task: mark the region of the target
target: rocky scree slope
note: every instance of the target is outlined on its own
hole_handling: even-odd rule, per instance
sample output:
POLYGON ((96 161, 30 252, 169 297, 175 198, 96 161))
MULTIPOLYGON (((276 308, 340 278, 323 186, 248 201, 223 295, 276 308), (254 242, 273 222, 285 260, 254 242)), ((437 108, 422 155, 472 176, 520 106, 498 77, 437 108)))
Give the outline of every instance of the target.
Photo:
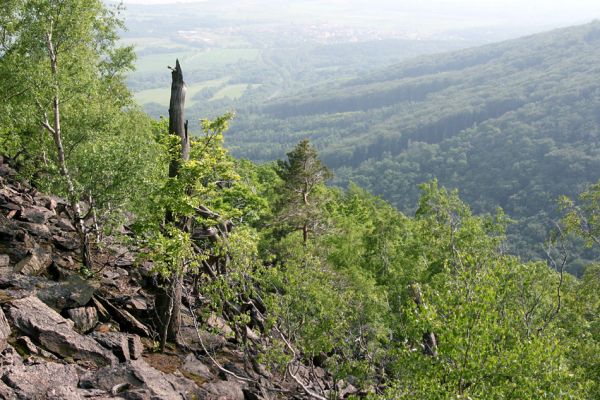
MULTIPOLYGON (((188 311, 184 316, 179 339, 164 353, 154 353, 156 335, 151 322, 154 311, 150 269, 152 265, 134 266, 135 252, 110 241, 93 255, 97 264, 92 279, 83 279, 77 271, 79 267, 77 235, 70 221, 68 204, 59 198, 39 193, 35 188, 17 181, 15 172, 0 155, 0 399, 163 399, 216 399, 249 400, 287 398, 306 398, 311 387, 329 388, 329 393, 340 392, 324 369, 299 366, 296 375, 303 387, 289 377, 270 373, 242 348, 231 335, 231 329, 222 317, 214 314, 208 321, 200 321, 208 330, 197 329, 197 316, 188 311)), ((202 306, 202 298, 184 298, 188 309, 193 311, 202 306)), ((250 331, 247 336, 256 341, 268 340, 268 335, 250 331)), ((353 391, 347 388, 342 391, 345 395, 353 391)))

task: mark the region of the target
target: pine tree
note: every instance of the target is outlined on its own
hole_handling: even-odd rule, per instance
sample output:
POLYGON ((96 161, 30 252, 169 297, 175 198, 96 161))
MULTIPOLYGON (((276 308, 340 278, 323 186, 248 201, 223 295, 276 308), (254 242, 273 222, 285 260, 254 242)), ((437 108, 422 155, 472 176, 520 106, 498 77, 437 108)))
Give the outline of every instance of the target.
POLYGON ((316 149, 305 139, 299 143, 291 152, 287 153, 288 159, 277 161, 276 172, 283 182, 279 190, 280 197, 277 205, 275 214, 278 221, 289 232, 302 231, 304 244, 308 239, 309 233, 316 233, 322 224, 321 215, 321 206, 324 200, 319 190, 332 175, 328 168, 319 160, 316 149))

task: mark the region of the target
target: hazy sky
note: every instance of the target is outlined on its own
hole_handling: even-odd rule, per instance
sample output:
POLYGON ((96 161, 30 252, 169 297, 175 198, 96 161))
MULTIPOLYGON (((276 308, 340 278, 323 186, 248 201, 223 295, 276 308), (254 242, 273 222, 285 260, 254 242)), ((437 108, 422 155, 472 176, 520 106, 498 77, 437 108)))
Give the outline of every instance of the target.
MULTIPOLYGON (((403 0, 271 0, 279 5, 296 3, 300 1, 304 2, 319 3, 330 5, 335 4, 346 6, 351 4, 359 8, 363 7, 372 11, 378 7, 383 6, 387 9, 391 8, 399 10, 406 9, 416 9, 434 12, 451 12, 455 14, 478 15, 489 17, 495 16, 500 17, 516 17, 523 21, 529 18, 537 20, 546 19, 550 22, 554 21, 583 20, 588 21, 593 19, 600 18, 600 0, 413 0, 409 1, 403 0)), ((220 0, 123 0, 125 4, 159 4, 183 2, 216 2, 220 0)), ((264 3, 254 0, 239 0, 240 4, 264 3)))
POLYGON ((265 10, 277 10, 285 16, 285 10, 290 10, 291 14, 321 22, 358 21, 364 16, 381 20, 383 29, 383 23, 420 35, 437 31, 441 32, 459 29, 486 28, 512 30, 521 34, 533 33, 558 27, 581 24, 600 18, 600 0, 225 0, 123 0, 125 4, 148 4, 205 3, 227 7, 254 18, 265 10))

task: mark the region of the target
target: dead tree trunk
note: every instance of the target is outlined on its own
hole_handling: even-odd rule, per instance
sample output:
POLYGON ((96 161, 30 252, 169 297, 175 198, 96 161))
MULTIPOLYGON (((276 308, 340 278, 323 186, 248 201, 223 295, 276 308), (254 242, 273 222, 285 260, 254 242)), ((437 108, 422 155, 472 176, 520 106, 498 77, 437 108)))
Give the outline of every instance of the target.
MULTIPOLYGON (((160 291, 156 297, 156 308, 161 337, 161 346, 164 351, 164 346, 167 340, 176 340, 181 321, 180 317, 184 264, 183 259, 181 269, 173 273, 169 279, 160 279, 160 291)), ((171 160, 169 167, 169 177, 174 177, 178 175, 181 163, 189 160, 190 144, 184 112, 186 88, 178 59, 175 68, 172 68, 172 81, 169 114, 169 134, 176 135, 180 138, 181 148, 180 156, 171 160)), ((189 221, 185 219, 177 221, 171 210, 167 210, 165 218, 167 223, 175 223, 180 229, 189 230, 189 221)))

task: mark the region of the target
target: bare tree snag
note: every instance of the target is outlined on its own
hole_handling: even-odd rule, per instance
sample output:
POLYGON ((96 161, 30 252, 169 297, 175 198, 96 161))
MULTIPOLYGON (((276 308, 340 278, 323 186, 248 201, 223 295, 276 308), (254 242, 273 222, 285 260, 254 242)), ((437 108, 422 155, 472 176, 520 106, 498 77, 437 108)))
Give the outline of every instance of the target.
POLYGON ((177 176, 180 164, 180 162, 189 160, 190 144, 187 128, 187 123, 184 112, 185 98, 187 88, 183 80, 183 76, 179 61, 177 59, 175 68, 172 68, 172 81, 170 102, 169 109, 169 134, 177 135, 181 140, 181 158, 171 160, 169 175, 171 177, 177 176))
MULTIPOLYGON (((156 297, 156 308, 161 339, 161 346, 163 351, 167 340, 176 340, 180 325, 181 302, 184 267, 182 262, 181 270, 174 272, 169 279, 160 279, 159 292, 156 297)), ((172 72, 172 81, 169 111, 169 134, 176 135, 180 138, 181 148, 180 156, 172 159, 169 166, 169 177, 177 177, 182 162, 189 161, 190 149, 190 142, 188 134, 187 125, 184 114, 186 87, 179 61, 177 59, 175 68, 171 68, 172 72)), ((189 220, 176 221, 171 211, 167 210, 165 218, 167 223, 174 223, 181 229, 189 231, 189 220)))

